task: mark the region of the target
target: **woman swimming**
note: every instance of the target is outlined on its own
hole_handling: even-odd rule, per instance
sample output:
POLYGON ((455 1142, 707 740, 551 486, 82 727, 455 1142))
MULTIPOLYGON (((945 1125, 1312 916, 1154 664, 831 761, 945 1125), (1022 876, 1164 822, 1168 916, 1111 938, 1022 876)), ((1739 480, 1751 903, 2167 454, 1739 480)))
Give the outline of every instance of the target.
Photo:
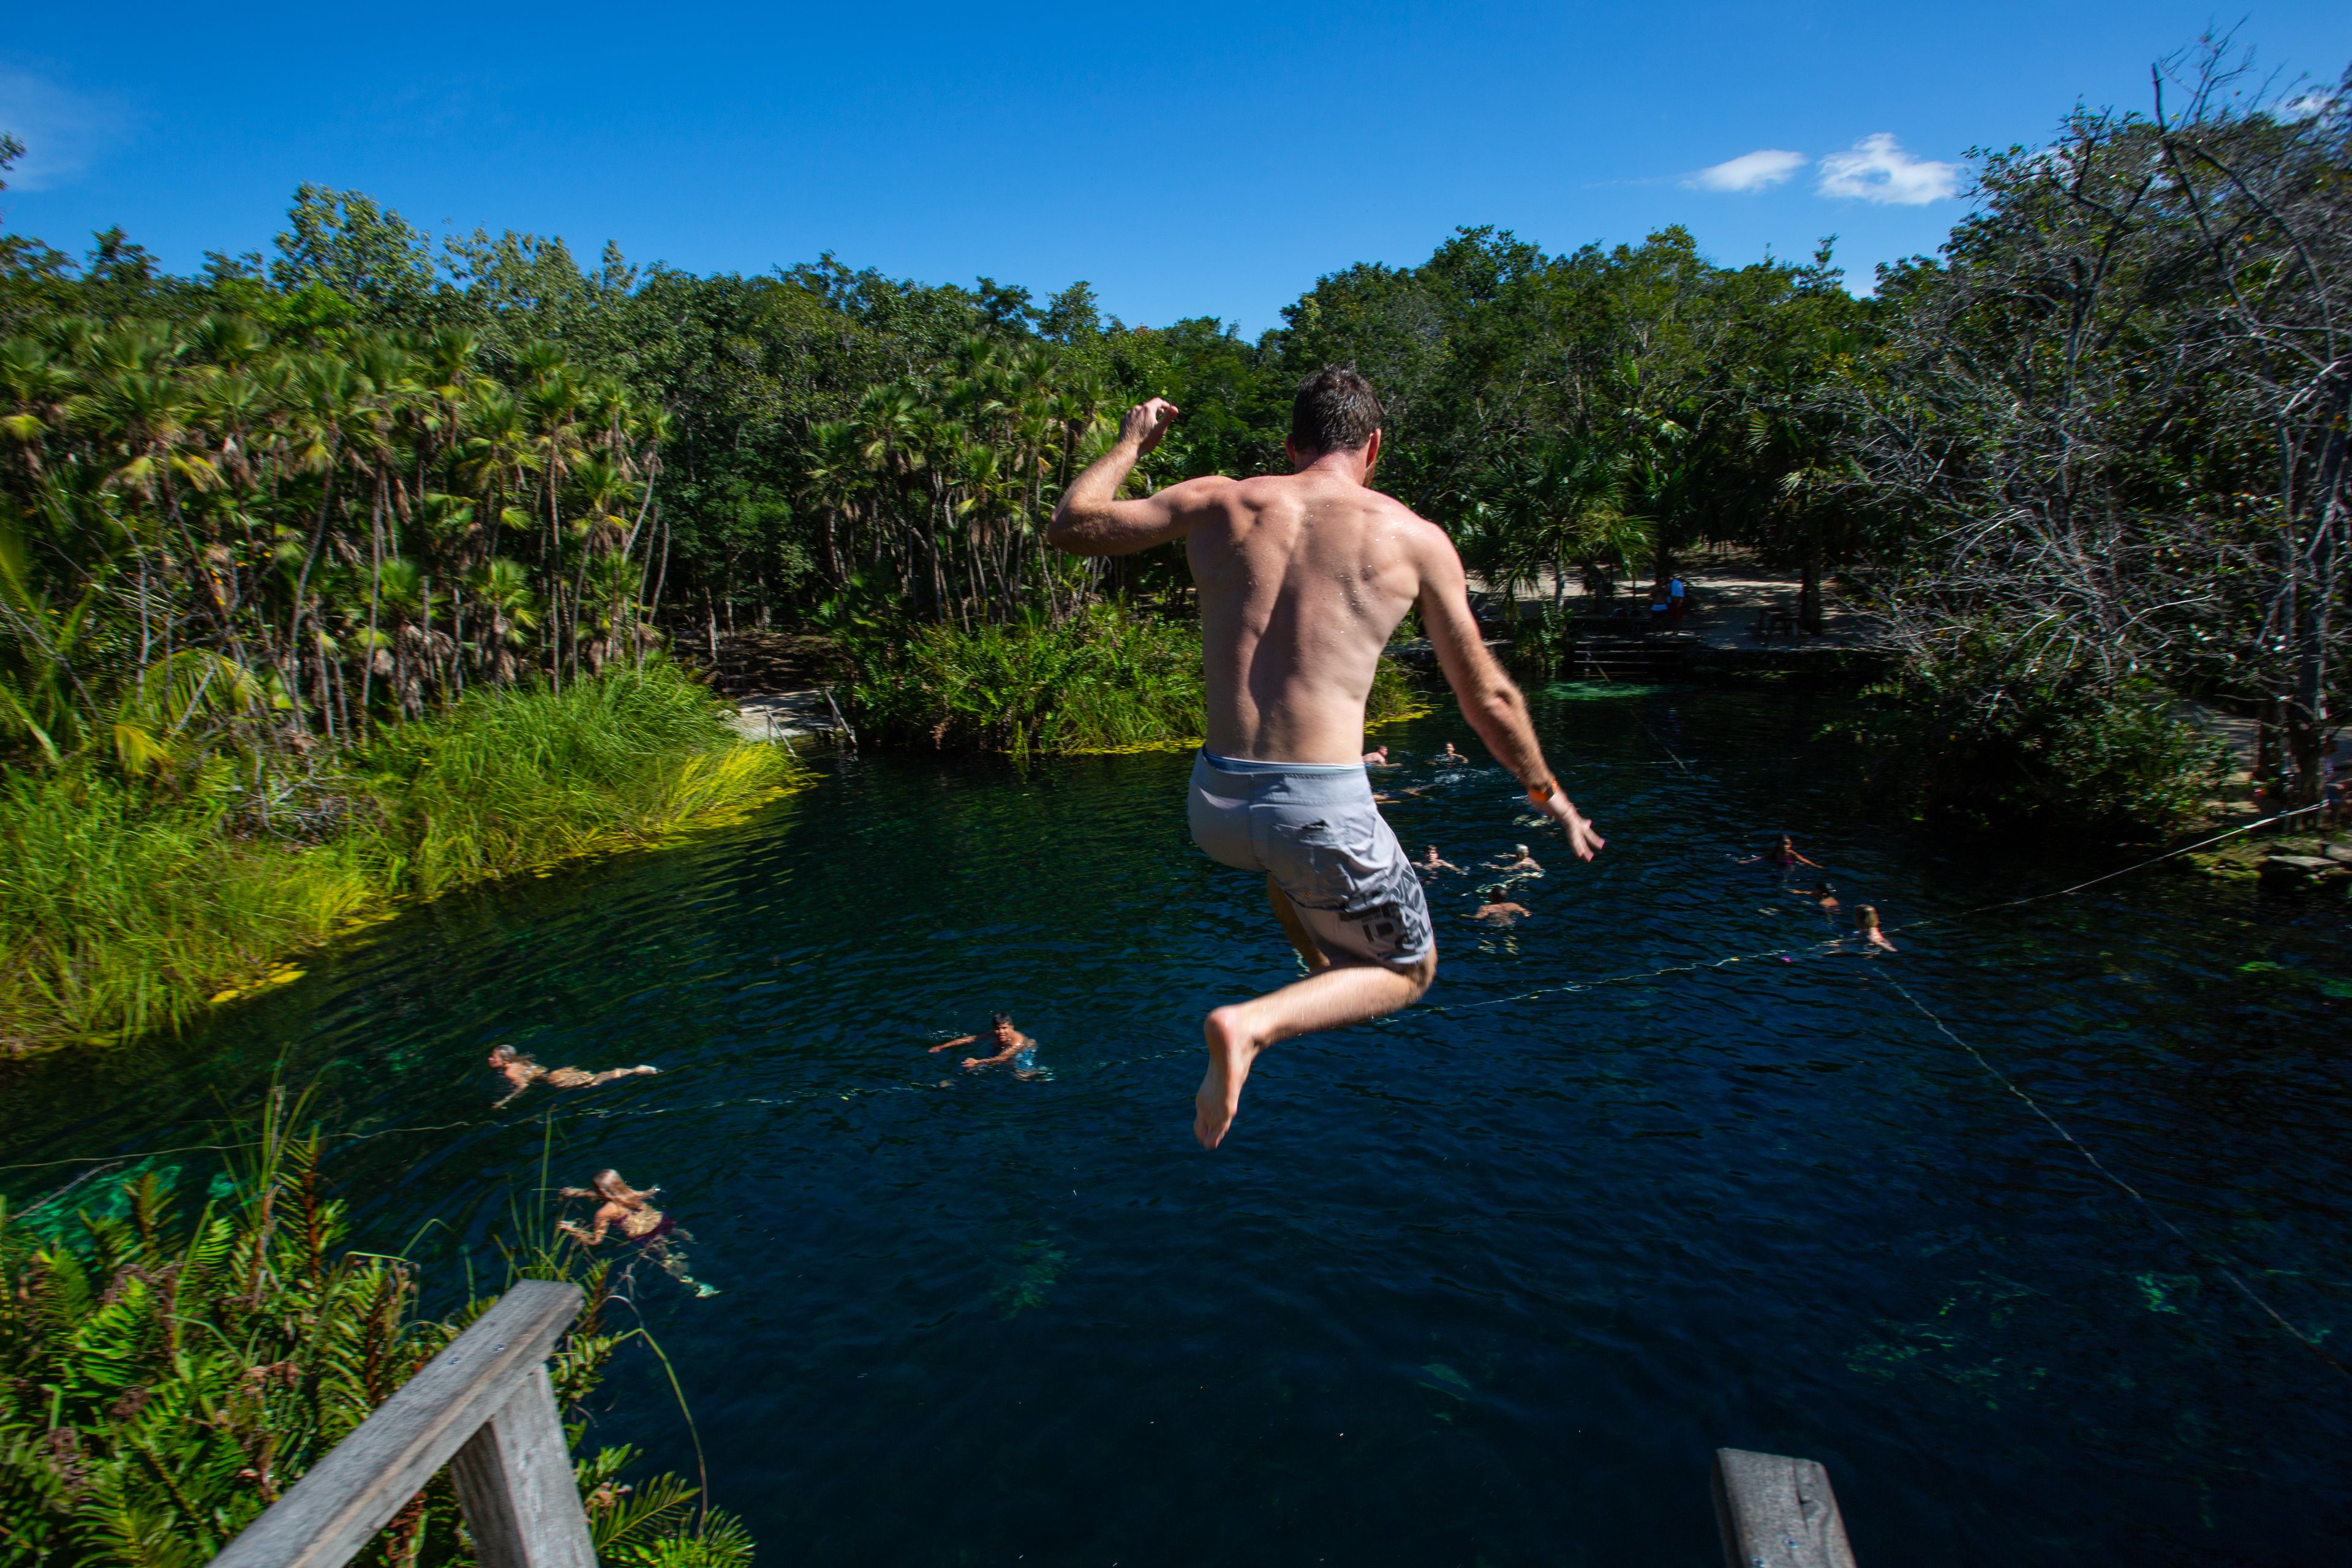
POLYGON ((492 1048, 487 1063, 508 1081, 511 1089, 496 1104, 503 1106, 536 1081, 544 1081, 553 1088, 565 1089, 598 1086, 630 1076, 656 1073, 658 1068, 646 1065, 593 1072, 572 1067, 546 1068, 503 1043, 492 1048))
POLYGON ((693 1238, 677 1226, 675 1218, 652 1206, 649 1200, 660 1191, 658 1186, 642 1190, 631 1188, 615 1170, 609 1168, 595 1174, 591 1188, 561 1188, 560 1197, 599 1199, 589 1228, 568 1218, 557 1221, 556 1229, 587 1247, 599 1247, 615 1225, 625 1238, 636 1244, 642 1253, 680 1283, 692 1287, 698 1297, 717 1294, 716 1289, 693 1280, 687 1271, 687 1260, 677 1244, 693 1238))

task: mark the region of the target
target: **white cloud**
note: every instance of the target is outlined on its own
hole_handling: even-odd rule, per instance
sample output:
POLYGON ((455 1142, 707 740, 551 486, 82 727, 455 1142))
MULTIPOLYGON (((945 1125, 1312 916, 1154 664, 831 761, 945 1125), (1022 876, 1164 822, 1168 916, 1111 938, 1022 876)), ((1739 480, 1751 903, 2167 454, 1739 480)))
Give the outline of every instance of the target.
POLYGON ((129 116, 117 100, 78 93, 21 72, 0 69, 0 131, 15 135, 25 146, 25 153, 5 176, 12 189, 38 190, 64 184, 83 171, 91 159, 119 139, 128 128, 129 116))
POLYGON ((1817 192, 1826 196, 1860 199, 1891 205, 1921 205, 1956 195, 1961 168, 1956 163, 1917 159, 1902 150, 1892 133, 1881 132, 1864 137, 1851 151, 1826 155, 1821 161, 1817 192))
POLYGON ((2338 106, 2339 94, 2335 91, 2321 91, 2314 90, 2302 93, 2286 100, 2281 107, 2281 116, 2290 121, 2308 120, 2331 111, 2338 106))
POLYGON ((1758 150, 1699 171, 1682 181, 1686 187, 1725 192, 1746 192, 1761 190, 1784 183, 1809 161, 1803 154, 1789 150, 1758 150))

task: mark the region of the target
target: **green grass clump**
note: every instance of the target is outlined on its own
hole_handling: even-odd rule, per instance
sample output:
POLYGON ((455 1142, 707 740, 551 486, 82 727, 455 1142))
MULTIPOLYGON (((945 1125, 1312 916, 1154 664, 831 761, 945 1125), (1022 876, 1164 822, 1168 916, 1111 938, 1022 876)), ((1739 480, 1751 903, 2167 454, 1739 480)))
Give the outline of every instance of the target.
POLYGON ((255 977, 291 952, 327 936, 379 892, 352 837, 324 843, 253 841, 232 832, 225 768, 215 767, 184 796, 160 799, 100 772, 7 775, 0 783, 0 1048, 10 1055, 74 1037, 140 1031, 181 1018, 222 986, 255 977))
MULTIPOLYGON (((887 743, 1013 754, 1105 752, 1198 744, 1204 731, 1206 702, 1198 626, 1104 605, 1058 622, 1034 615, 1013 622, 962 628, 949 623, 914 628, 868 627, 842 640, 858 668, 853 699, 860 721, 874 739, 887 743)), ((1368 722, 1385 721, 1413 710, 1413 693, 1402 670, 1383 658, 1368 705, 1368 722)))
POLYGON ((73 1039, 120 1037, 183 1021, 208 1000, 286 971, 285 960, 400 896, 431 897, 455 887, 588 852, 650 842, 687 821, 765 799, 794 775, 791 755, 777 746, 739 744, 707 692, 676 668, 658 663, 550 690, 511 690, 471 695, 446 715, 404 725, 362 751, 324 763, 299 783, 257 789, 244 763, 224 756, 163 782, 127 781, 94 764, 0 777, 0 1055, 73 1039))
POLYGON ((654 837, 681 822, 741 804, 784 782, 791 769, 790 753, 778 746, 740 744, 706 689, 668 664, 654 664, 643 671, 620 671, 555 692, 530 689, 461 702, 446 719, 394 729, 361 759, 362 783, 382 816, 382 853, 395 890, 430 897, 451 887, 554 859, 654 837))
MULTIPOLYGON (((401 1259, 343 1250, 345 1207, 322 1190, 316 1139, 276 1136, 270 1118, 249 1166, 232 1174, 220 1195, 191 1204, 162 1173, 84 1191, 81 1211, 59 1215, 52 1205, 0 1219, 0 1562, 57 1568, 200 1568, 491 1303, 481 1299, 443 1321, 416 1316, 416 1270, 401 1259)), ((599 1563, 633 1568, 749 1568, 751 1542, 738 1521, 698 1509, 698 1489, 675 1474, 620 1481, 636 1456, 623 1447, 582 1455, 575 1468, 599 1563)), ((617 1348, 642 1331, 608 1332, 599 1317, 609 1297, 604 1266, 534 1247, 516 1270, 530 1277, 579 1279, 589 1306, 557 1346, 549 1367, 560 1403, 573 1411, 594 1391, 617 1348)), ((370 1568, 452 1568, 475 1562, 446 1469, 354 1561, 370 1568)))

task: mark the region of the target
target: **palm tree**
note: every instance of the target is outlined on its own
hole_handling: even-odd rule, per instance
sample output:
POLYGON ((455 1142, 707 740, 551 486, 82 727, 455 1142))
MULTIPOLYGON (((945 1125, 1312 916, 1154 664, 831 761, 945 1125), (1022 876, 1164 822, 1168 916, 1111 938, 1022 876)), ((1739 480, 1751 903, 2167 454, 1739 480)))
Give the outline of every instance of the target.
POLYGON ((799 498, 817 510, 823 520, 824 560, 829 582, 837 592, 846 582, 840 553, 837 529, 855 527, 857 508, 869 479, 857 430, 846 421, 820 421, 810 426, 810 439, 799 498))
POLYGON ((467 573, 467 588, 487 621, 478 656, 493 686, 512 685, 518 670, 513 650, 530 646, 530 634, 540 626, 540 610, 526 569, 512 560, 494 556, 467 573))

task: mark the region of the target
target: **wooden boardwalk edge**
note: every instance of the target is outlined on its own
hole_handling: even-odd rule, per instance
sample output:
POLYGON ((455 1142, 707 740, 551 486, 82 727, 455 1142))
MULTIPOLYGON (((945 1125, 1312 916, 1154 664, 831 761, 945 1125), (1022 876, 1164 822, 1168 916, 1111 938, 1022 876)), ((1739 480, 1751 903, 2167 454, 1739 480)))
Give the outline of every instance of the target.
POLYGON ((1728 1448, 1716 1450, 1712 1486, 1727 1568, 1857 1568, 1825 1468, 1814 1460, 1728 1448))

